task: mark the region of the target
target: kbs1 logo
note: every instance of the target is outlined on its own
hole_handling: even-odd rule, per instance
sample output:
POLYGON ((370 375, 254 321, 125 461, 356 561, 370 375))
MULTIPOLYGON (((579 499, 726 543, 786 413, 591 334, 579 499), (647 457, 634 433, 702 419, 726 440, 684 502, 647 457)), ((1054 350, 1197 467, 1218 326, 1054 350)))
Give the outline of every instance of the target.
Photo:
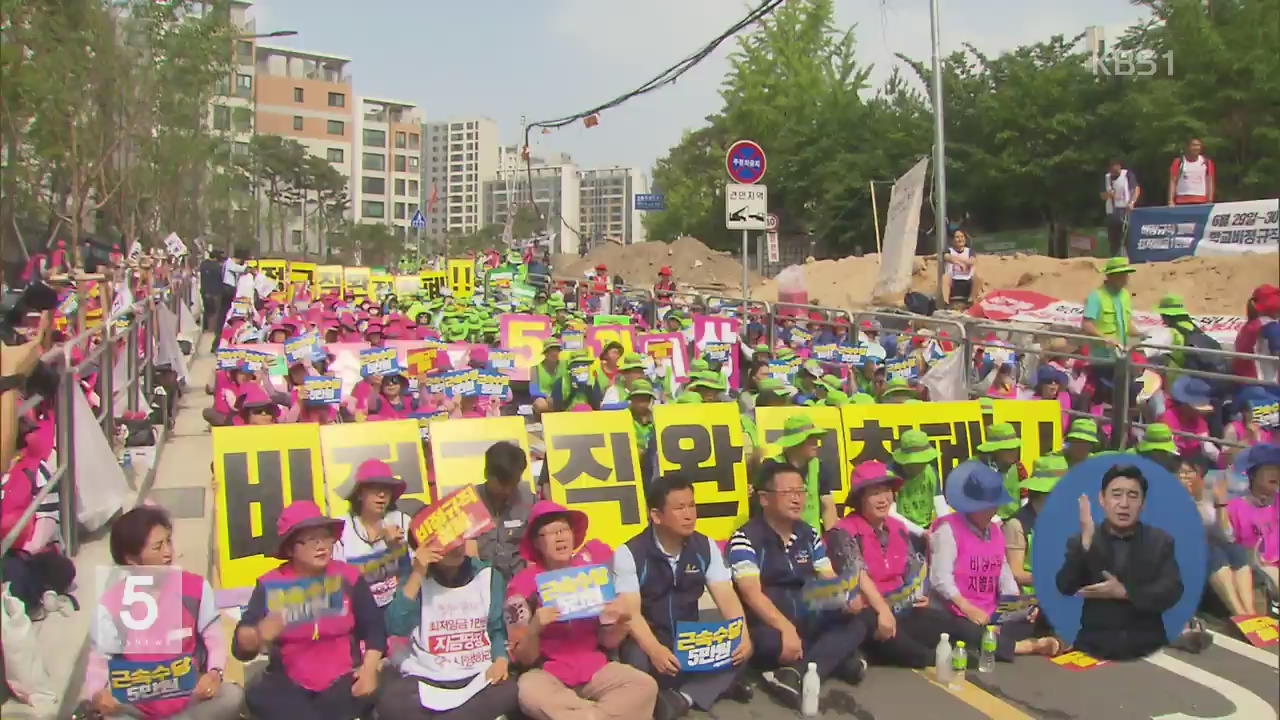
POLYGON ((1103 52, 1096 52, 1091 54, 1088 60, 1088 65, 1093 74, 1098 77, 1151 77, 1159 75, 1170 77, 1174 76, 1174 59, 1172 51, 1157 53, 1150 50, 1130 50, 1110 49, 1103 52))

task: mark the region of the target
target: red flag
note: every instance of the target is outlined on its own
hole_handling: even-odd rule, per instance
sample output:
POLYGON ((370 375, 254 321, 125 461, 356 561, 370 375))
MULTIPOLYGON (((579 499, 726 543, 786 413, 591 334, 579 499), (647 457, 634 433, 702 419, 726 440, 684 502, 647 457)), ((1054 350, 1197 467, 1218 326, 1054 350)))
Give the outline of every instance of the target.
POLYGON ((438 200, 438 190, 437 185, 433 182, 431 194, 428 201, 428 209, 427 207, 428 214, 432 212, 438 200))
POLYGON ((593 114, 584 118, 584 123, 585 127, 589 128, 593 128, 599 124, 599 118, 598 114, 593 114))

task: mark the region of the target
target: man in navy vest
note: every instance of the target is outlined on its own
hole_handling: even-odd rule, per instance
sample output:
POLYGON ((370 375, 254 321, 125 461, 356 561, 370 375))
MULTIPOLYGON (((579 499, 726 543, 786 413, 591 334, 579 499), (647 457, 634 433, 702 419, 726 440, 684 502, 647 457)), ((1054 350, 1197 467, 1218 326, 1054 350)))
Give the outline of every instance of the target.
POLYGON ((858 651, 871 630, 867 613, 854 613, 853 602, 838 610, 808 610, 802 596, 805 584, 819 578, 832 579, 835 575, 823 541, 811 525, 801 519, 805 504, 806 485, 800 470, 791 465, 775 464, 763 469, 757 479, 756 491, 762 510, 729 538, 728 561, 735 584, 747 611, 748 626, 755 648, 753 661, 763 672, 763 687, 787 707, 800 708, 802 668, 813 662, 820 677, 836 676, 854 685, 862 680, 867 665, 858 651))
POLYGON ((615 587, 631 616, 630 637, 621 648, 621 660, 657 678, 660 688, 654 720, 672 720, 687 714, 693 705, 706 712, 722 696, 745 702, 751 700, 751 688, 736 680, 742 665, 753 651, 749 634, 745 629, 740 646, 732 657, 733 667, 717 672, 681 672, 674 650, 677 622, 699 622, 699 598, 708 590, 725 620, 743 617, 743 609, 718 546, 707 537, 695 530, 697 512, 691 480, 676 473, 657 478, 646 491, 651 526, 617 549, 614 557, 615 587))

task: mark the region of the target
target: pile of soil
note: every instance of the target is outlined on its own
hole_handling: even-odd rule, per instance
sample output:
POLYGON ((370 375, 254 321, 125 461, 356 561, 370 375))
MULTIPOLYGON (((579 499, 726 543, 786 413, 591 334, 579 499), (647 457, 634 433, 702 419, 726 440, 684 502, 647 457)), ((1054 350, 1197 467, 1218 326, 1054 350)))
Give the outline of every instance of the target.
MULTIPOLYGON (((625 246, 611 243, 595 248, 584 258, 566 254, 558 255, 553 259, 556 277, 579 278, 603 262, 611 277, 621 275, 627 284, 642 287, 652 287, 662 266, 671 266, 676 283, 683 287, 740 291, 742 267, 736 256, 730 253, 713 250, 693 237, 683 237, 670 243, 648 242, 625 246)), ((754 287, 761 279, 752 272, 749 278, 754 287)))

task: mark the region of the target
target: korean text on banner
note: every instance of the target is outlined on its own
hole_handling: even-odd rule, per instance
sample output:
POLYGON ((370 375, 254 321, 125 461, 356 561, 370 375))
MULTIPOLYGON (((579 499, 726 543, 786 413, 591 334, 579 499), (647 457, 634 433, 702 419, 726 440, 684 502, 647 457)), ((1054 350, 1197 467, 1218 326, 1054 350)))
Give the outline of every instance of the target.
POLYGON ((675 383, 687 382, 689 375, 689 362, 687 346, 681 333, 644 333, 638 336, 639 351, 652 358, 655 365, 655 374, 659 377, 669 377, 675 383))
POLYGON ((811 611, 834 610, 840 610, 846 607, 858 593, 858 574, 848 576, 831 578, 816 578, 805 582, 802 592, 802 599, 806 607, 811 611))
POLYGON ((1011 423, 1022 441, 1020 460, 1024 467, 1029 469, 1039 457, 1056 451, 1061 448, 1064 440, 1062 423, 1063 419, 1061 404, 1052 400, 995 400, 992 405, 991 423, 1011 423))
POLYGON ((747 476, 742 428, 737 403, 662 405, 654 407, 655 440, 657 445, 658 469, 661 474, 678 471, 692 481, 698 517, 696 529, 715 541, 725 540, 748 519, 747 476))
POLYGON ((674 652, 682 672, 715 672, 731 667, 733 655, 741 644, 744 618, 737 618, 733 620, 717 622, 677 622, 674 652))
POLYGON ((346 609, 346 603, 342 577, 338 575, 325 575, 294 580, 264 583, 268 612, 282 615, 286 627, 312 623, 323 618, 343 615, 346 609))
POLYGON ((410 526, 410 533, 420 546, 435 540, 445 552, 468 540, 479 536, 494 528, 494 521, 480 497, 474 485, 466 485, 458 488, 434 505, 424 508, 415 515, 410 526))
POLYGON ((1134 262, 1166 261, 1186 256, 1217 256, 1250 253, 1273 254, 1280 253, 1280 198, 1182 206, 1137 208, 1131 213, 1127 241, 1128 254, 1134 262))
POLYGON ((621 344, 624 354, 633 351, 636 343, 636 335, 635 330, 632 326, 612 325, 601 325, 599 326, 591 326, 586 329, 585 347, 591 351, 593 357, 598 358, 607 344, 615 341, 621 344))
MULTIPOLYGON (((507 417, 458 419, 449 418, 432 420, 429 425, 436 497, 444 497, 459 487, 484 481, 484 453, 496 442, 507 441, 518 445, 528 457, 529 445, 524 418, 516 416, 507 417)), ((526 469, 524 479, 531 493, 534 486, 530 470, 526 469)))
MULTIPOLYGON (((892 454, 903 433, 911 429, 922 430, 940 453, 934 465, 940 482, 954 467, 978 454, 976 448, 983 440, 983 422, 981 405, 977 401, 928 403, 928 414, 921 413, 920 405, 857 405, 840 408, 846 439, 846 455, 851 469, 862 463, 874 460, 888 464, 893 463, 892 454)), ((934 495, 942 495, 943 487, 936 487, 934 495)))
POLYGON ((784 424, 788 418, 794 415, 807 414, 816 426, 828 431, 819 440, 819 450, 820 474, 832 476, 838 482, 837 489, 832 495, 837 507, 843 505, 848 492, 851 466, 845 461, 844 427, 841 422, 840 408, 785 406, 757 408, 757 426, 766 445, 765 457, 774 456, 781 453, 781 448, 774 444, 782 434, 784 424))
POLYGON ((918 237, 919 218, 928 159, 923 158, 895 182, 892 188, 889 207, 883 240, 880 269, 872 296, 877 302, 898 304, 909 287, 918 237))
MULTIPOLYGON (((694 315, 693 322, 693 335, 694 343, 699 355, 705 352, 711 343, 729 343, 735 348, 737 347, 741 322, 738 318, 716 316, 694 315)), ((720 369, 732 388, 741 388, 741 354, 735 351, 730 354, 728 362, 720 369)))
POLYGON ((354 478, 358 467, 368 460, 381 460, 389 465, 395 477, 403 481, 407 487, 398 501, 398 508, 411 516, 416 508, 432 503, 418 424, 414 419, 390 421, 322 425, 319 430, 329 515, 333 517, 345 517, 349 510, 348 499, 355 487, 354 478))
POLYGON ((454 298, 461 300, 468 300, 474 292, 475 284, 475 269, 471 259, 450 259, 447 264, 447 281, 454 298))
POLYGON ((328 405, 337 405, 341 399, 341 381, 337 378, 333 378, 325 376, 305 376, 301 394, 307 404, 328 405))
POLYGON ((511 378, 518 381, 526 381, 530 379, 531 368, 542 361, 543 343, 552 336, 551 318, 542 315, 506 313, 499 317, 501 347, 512 352, 515 357, 515 368, 509 372, 511 378))
POLYGON ((187 697, 193 693, 200 674, 189 655, 182 656, 161 661, 132 661, 122 656, 113 656, 108 659, 109 685, 113 699, 126 706, 147 701, 187 697))
POLYGON ((634 536, 647 525, 641 478, 635 447, 634 427, 629 410, 585 413, 564 412, 544 414, 543 420, 550 499, 566 507, 586 513, 589 519, 589 537, 598 539, 612 547, 617 547, 634 536))
POLYGON ((557 622, 598 616, 605 605, 617 596, 609 568, 603 565, 588 565, 568 568, 536 574, 535 580, 542 605, 554 605, 559 611, 557 622))
POLYGON ((277 548, 276 522, 283 507, 297 500, 311 500, 324 509, 325 491, 321 457, 319 426, 314 424, 284 424, 267 426, 218 427, 212 429, 214 472, 216 483, 216 538, 219 586, 224 589, 253 587, 258 577, 280 565, 274 557, 277 548))

